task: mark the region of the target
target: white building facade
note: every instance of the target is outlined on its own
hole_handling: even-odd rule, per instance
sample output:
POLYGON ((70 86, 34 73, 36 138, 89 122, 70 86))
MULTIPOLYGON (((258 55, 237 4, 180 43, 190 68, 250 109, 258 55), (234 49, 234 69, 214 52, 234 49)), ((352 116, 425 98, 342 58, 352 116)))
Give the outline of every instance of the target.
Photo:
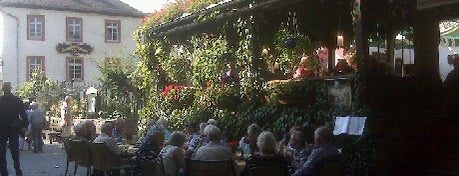
POLYGON ((14 87, 30 79, 30 73, 35 69, 41 69, 50 79, 62 82, 74 82, 78 84, 91 82, 95 82, 101 76, 97 66, 104 63, 106 59, 115 58, 130 58, 136 47, 136 43, 133 39, 134 32, 141 24, 143 13, 119 1, 84 0, 79 2, 64 0, 43 0, 39 1, 25 0, 5 0, 0 2, 0 40, 1 78, 3 82, 11 82, 14 87), (89 1, 84 3, 82 1, 89 1))

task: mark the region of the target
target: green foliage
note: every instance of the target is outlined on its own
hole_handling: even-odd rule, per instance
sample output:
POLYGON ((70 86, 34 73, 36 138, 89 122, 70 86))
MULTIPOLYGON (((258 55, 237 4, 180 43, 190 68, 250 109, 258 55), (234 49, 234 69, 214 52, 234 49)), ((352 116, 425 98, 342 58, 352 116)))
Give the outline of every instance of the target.
MULTIPOLYGON (((197 123, 204 122, 211 118, 217 119, 227 141, 237 140, 244 136, 248 125, 255 123, 270 131, 274 132, 278 138, 287 133, 291 126, 298 125, 304 128, 308 137, 312 135, 313 129, 323 125, 331 127, 333 122, 333 117, 347 115, 364 115, 366 110, 361 101, 361 85, 355 80, 351 80, 353 97, 351 107, 334 107, 328 104, 328 85, 326 80, 300 80, 269 86, 266 80, 261 77, 260 70, 256 64, 253 51, 262 50, 256 47, 256 40, 253 36, 252 22, 253 16, 238 19, 231 27, 237 30, 236 41, 233 46, 229 46, 225 34, 191 36, 188 40, 175 47, 165 38, 156 38, 150 33, 146 33, 142 40, 138 37, 138 46, 137 55, 141 61, 130 76, 139 90, 143 109, 138 112, 144 122, 161 117, 169 120, 170 128, 176 130, 182 130, 187 121, 192 121, 197 123), (227 68, 227 64, 233 64, 239 81, 233 82, 225 82, 221 79, 227 68), (194 93, 187 92, 182 89, 171 90, 163 95, 163 88, 172 84, 180 86, 188 86, 186 82, 191 82, 194 93), (193 104, 183 103, 181 97, 189 97, 193 95, 193 104), (186 105, 179 108, 172 106, 173 102, 180 102, 179 105, 186 105), (293 101, 283 103, 279 103, 280 99, 293 101), (184 51, 184 55, 178 54, 180 50, 184 51), (266 102, 265 97, 268 97, 270 103, 266 102), (191 57, 191 64, 187 59, 191 57), (176 74, 180 72, 184 74, 176 74)), ((293 65, 299 62, 303 53, 307 54, 312 53, 313 47, 308 37, 297 33, 293 34, 281 28, 276 38, 276 52, 273 52, 275 56, 279 56, 279 61, 283 66, 284 74, 291 74, 293 70, 293 65), (285 39, 295 39, 295 47, 286 47, 285 39)), ((347 160, 356 163, 373 160, 349 152, 347 160)), ((189 98, 183 98, 184 101, 189 102, 189 98)), ((274 63, 274 57, 268 57, 274 63)), ((313 138, 307 140, 312 143, 313 138)))
POLYGON ((119 116, 130 118, 138 118, 137 109, 137 100, 135 95, 138 91, 134 86, 129 78, 130 73, 129 71, 132 66, 128 61, 120 58, 116 58, 114 63, 106 63, 103 65, 98 65, 100 71, 102 75, 100 80, 103 86, 99 93, 100 103, 100 109, 99 113, 100 117, 105 118, 110 118, 114 115, 119 116))
POLYGON ((203 35, 205 36, 193 36, 190 41, 192 50, 191 54, 193 58, 192 65, 192 74, 191 79, 193 82, 193 86, 198 87, 204 87, 208 81, 213 82, 218 82, 220 79, 224 71, 227 67, 223 55, 226 54, 229 49, 227 45, 227 42, 223 36, 203 35))
POLYGON ((185 14, 194 13, 206 8, 207 7, 211 4, 217 3, 221 0, 179 0, 166 4, 164 8, 151 14, 143 19, 144 25, 144 27, 159 25, 159 24, 174 20, 184 15, 185 14))
POLYGON ((171 81, 180 84, 186 84, 186 82, 189 78, 191 74, 191 53, 182 45, 174 45, 171 50, 167 57, 165 57, 161 63, 161 67, 171 81))
POLYGON ((270 103, 289 104, 300 104, 304 106, 314 104, 316 101, 316 91, 318 87, 316 85, 318 81, 315 81, 304 79, 301 80, 275 83, 271 84, 270 97, 270 103))
POLYGON ((255 102, 260 102, 264 98, 263 94, 263 90, 266 86, 266 82, 261 78, 260 74, 260 70, 254 65, 255 61, 253 54, 254 48, 253 30, 252 28, 253 16, 250 16, 245 19, 241 18, 238 19, 234 26, 237 30, 238 35, 239 39, 239 44, 236 53, 237 62, 239 63, 240 69, 239 75, 242 75, 243 79, 240 80, 241 90, 242 95, 245 100, 255 102))
POLYGON ((273 60, 274 58, 268 61, 271 66, 276 62, 280 63, 280 68, 284 75, 292 75, 294 72, 293 68, 300 62, 301 58, 304 54, 308 55, 312 55, 314 48, 314 46, 310 40, 308 36, 299 33, 295 33, 287 29, 285 25, 282 23, 276 35, 274 40, 276 56, 278 56, 276 60, 273 60))
POLYGON ((43 73, 41 69, 37 69, 32 71, 31 75, 30 80, 18 86, 16 93, 19 97, 24 98, 34 98, 39 104, 41 109, 48 112, 53 104, 57 104, 60 100, 63 93, 57 81, 53 81, 45 76, 44 71, 43 73))

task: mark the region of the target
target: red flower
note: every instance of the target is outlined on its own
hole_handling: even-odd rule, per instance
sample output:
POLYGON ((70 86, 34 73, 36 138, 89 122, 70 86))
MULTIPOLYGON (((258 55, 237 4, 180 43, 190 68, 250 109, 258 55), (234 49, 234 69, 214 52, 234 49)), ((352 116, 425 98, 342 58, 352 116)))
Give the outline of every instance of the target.
POLYGON ((233 148, 234 147, 238 147, 239 146, 239 142, 237 141, 232 141, 227 143, 228 147, 233 148))
POLYGON ((211 81, 208 81, 206 84, 208 87, 212 85, 211 81))
POLYGON ((178 100, 179 96, 178 98, 178 95, 174 95, 174 100, 178 100))

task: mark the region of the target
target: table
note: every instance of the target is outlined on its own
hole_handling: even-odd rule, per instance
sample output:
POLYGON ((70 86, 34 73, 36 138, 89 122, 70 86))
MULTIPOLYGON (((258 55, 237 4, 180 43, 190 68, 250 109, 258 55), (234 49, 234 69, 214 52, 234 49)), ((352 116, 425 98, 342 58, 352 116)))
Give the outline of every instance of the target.
POLYGON ((60 137, 61 139, 61 132, 55 131, 50 131, 46 132, 48 135, 49 141, 51 145, 53 141, 58 142, 62 141, 61 140, 60 137))
POLYGON ((125 152, 129 154, 135 154, 135 153, 138 149, 139 148, 134 145, 122 144, 120 145, 118 145, 118 147, 121 152, 125 152))

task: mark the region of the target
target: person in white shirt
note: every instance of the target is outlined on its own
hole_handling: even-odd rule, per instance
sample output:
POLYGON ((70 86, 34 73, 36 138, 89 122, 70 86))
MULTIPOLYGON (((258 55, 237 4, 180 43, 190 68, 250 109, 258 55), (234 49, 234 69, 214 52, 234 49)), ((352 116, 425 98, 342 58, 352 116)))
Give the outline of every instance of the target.
POLYGON ((185 143, 186 139, 186 134, 180 131, 174 131, 170 136, 168 143, 165 147, 163 147, 161 151, 161 155, 163 162, 164 170, 166 175, 170 176, 185 175, 185 171, 184 150, 182 149, 185 143))
POLYGON ((196 159, 205 160, 224 160, 231 159, 231 149, 220 144, 221 138, 221 133, 219 128, 213 125, 208 125, 204 130, 204 132, 207 137, 209 141, 207 144, 199 148, 196 153, 195 157, 196 159))
POLYGON ((38 104, 37 102, 33 102, 29 105, 32 109, 32 110, 29 114, 30 121, 31 127, 31 134, 34 148, 33 152, 36 153, 41 152, 43 151, 42 146, 43 146, 42 131, 44 128, 46 123, 46 119, 44 113, 38 108, 38 104))
POLYGON ((112 137, 112 135, 113 125, 110 123, 105 123, 101 125, 101 134, 100 134, 94 139, 94 143, 103 143, 114 153, 118 155, 121 153, 117 145, 117 143, 116 139, 112 137))

